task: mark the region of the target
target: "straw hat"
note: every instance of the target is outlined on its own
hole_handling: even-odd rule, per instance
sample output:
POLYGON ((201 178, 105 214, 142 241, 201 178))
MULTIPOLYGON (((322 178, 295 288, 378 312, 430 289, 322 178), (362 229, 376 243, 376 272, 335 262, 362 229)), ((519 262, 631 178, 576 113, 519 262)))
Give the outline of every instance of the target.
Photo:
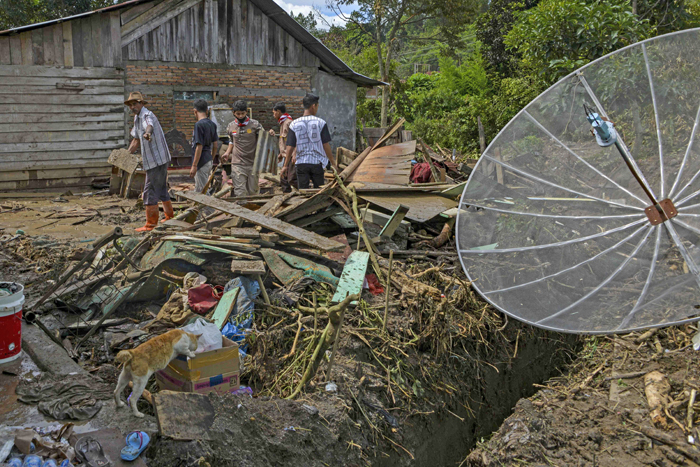
POLYGON ((124 103, 125 105, 129 105, 133 102, 140 102, 144 105, 148 103, 148 102, 144 100, 143 95, 139 92, 131 92, 128 98, 124 103))

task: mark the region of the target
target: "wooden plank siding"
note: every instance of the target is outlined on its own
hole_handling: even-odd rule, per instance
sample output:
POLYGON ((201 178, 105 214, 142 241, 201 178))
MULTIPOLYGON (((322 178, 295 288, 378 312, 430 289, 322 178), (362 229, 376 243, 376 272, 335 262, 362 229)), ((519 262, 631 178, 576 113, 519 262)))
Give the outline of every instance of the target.
POLYGON ((49 25, 29 31, 0 37, 0 65, 87 67, 122 67, 120 11, 109 12, 49 25))
POLYGON ((121 14, 123 58, 130 61, 147 61, 205 63, 236 65, 257 65, 291 67, 320 67, 320 60, 300 44, 249 0, 166 0, 149 9, 141 8, 138 15, 121 14), (130 22, 124 23, 126 17, 130 22))
MULTIPOLYGON (((0 65, 0 99, 4 100, 8 111, 15 113, 11 122, 0 122, 0 191, 86 186, 92 178, 108 176, 110 168, 106 160, 113 149, 124 147, 124 71, 114 68, 69 68, 54 66, 30 66, 0 65)), ((102 38, 111 37, 111 30, 103 27, 104 23, 97 23, 97 27, 86 29, 102 38)), ((101 50, 115 60, 108 41, 103 41, 101 50)), ((52 49, 55 62, 57 48, 64 52, 63 45, 52 40, 52 49)), ((80 23, 80 31, 84 32, 85 23, 80 23)), ((59 23, 61 35, 66 31, 59 23)), ((54 28, 51 32, 52 39, 56 37, 54 28)), ((106 25, 115 24, 111 19, 106 25)))

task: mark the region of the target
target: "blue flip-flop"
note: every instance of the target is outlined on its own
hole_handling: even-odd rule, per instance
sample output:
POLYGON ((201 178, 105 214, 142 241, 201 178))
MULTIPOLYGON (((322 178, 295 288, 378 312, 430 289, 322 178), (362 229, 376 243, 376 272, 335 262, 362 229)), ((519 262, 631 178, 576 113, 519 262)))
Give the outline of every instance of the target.
POLYGON ((135 431, 128 434, 126 438, 126 446, 121 451, 121 459, 128 461, 133 461, 145 450, 150 440, 148 434, 142 431, 135 431))

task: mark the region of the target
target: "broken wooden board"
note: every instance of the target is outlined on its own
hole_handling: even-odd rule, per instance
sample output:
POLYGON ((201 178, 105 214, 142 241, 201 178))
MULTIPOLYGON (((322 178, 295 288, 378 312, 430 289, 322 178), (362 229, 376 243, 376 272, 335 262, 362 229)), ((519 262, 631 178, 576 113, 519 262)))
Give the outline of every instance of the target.
POLYGON ((260 260, 237 260, 232 260, 231 269, 234 274, 240 275, 263 274, 266 272, 265 265, 264 261, 260 260))
POLYGON ((239 286, 225 293, 224 293, 218 303, 212 316, 212 321, 220 331, 222 329, 228 319, 237 300, 240 290, 239 286))
MULTIPOLYGON (((350 256, 345 264, 335 293, 331 301, 333 303, 338 303, 345 299, 348 295, 357 294, 361 294, 367 268, 370 256, 368 252, 358 251, 354 251, 350 256)), ((356 304, 356 301, 350 304, 356 304)))
POLYGON ((126 149, 114 149, 111 153, 107 161, 110 164, 121 169, 130 174, 133 174, 141 163, 141 156, 132 154, 126 149))
POLYGON ((238 238, 255 239, 260 238, 260 233, 254 228, 248 228, 232 227, 227 235, 238 238))
POLYGON ((315 214, 293 221, 293 224, 303 228, 316 223, 322 221, 339 213, 344 212, 342 208, 334 206, 332 206, 315 214))
POLYGON ((259 225, 272 231, 296 240, 314 248, 326 251, 336 251, 344 248, 343 244, 306 230, 272 217, 268 217, 231 203, 198 193, 191 191, 180 193, 180 196, 204 205, 238 217, 254 224, 259 225))
POLYGON ((360 182, 379 183, 393 185, 404 185, 408 183, 412 166, 411 161, 416 150, 416 141, 408 141, 410 142, 396 144, 373 150, 368 154, 362 163, 346 180, 349 182, 360 182))
POLYGON ((197 440, 202 439, 207 440, 211 439, 210 431, 215 419, 214 409, 207 395, 170 391, 166 390, 153 394, 155 414, 160 435, 179 440, 197 440))
POLYGON ((400 204, 396 209, 380 233, 379 237, 384 237, 391 238, 394 234, 408 212, 410 208, 402 204, 400 204))
POLYGON ((457 202, 439 195, 427 193, 395 194, 391 193, 375 193, 371 195, 360 195, 361 198, 373 204, 393 212, 400 205, 404 205, 410 208, 405 217, 415 222, 423 223, 428 221, 441 214, 441 213, 457 206, 457 202))

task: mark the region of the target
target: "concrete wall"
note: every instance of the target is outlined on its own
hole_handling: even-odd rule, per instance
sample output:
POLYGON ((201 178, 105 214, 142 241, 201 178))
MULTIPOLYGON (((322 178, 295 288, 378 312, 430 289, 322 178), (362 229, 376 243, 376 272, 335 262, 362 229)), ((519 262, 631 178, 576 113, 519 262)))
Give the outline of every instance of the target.
POLYGON ((334 152, 337 147, 342 146, 354 151, 356 140, 356 121, 357 87, 355 83, 327 73, 319 71, 313 79, 313 90, 320 98, 318 116, 326 121, 332 137, 331 145, 334 152))

